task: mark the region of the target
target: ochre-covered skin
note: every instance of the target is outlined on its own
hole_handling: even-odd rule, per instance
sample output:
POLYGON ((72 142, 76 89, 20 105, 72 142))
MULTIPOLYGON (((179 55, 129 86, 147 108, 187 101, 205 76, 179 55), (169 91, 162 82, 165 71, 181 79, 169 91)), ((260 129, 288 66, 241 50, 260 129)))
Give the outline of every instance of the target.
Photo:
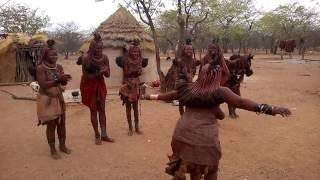
MULTIPOLYGON (((219 139, 218 123, 217 120, 225 117, 219 106, 220 104, 226 102, 236 107, 255 112, 261 112, 260 105, 248 99, 242 98, 231 91, 229 88, 220 86, 222 75, 222 71, 220 66, 209 63, 202 66, 198 79, 194 83, 190 82, 186 79, 181 79, 176 90, 162 94, 156 95, 146 95, 145 99, 171 100, 178 99, 186 105, 185 111, 178 121, 175 128, 171 144, 173 155, 169 157, 170 162, 168 163, 169 167, 165 169, 167 173, 172 175, 177 179, 181 179, 185 178, 185 173, 190 173, 191 179, 196 179, 204 175, 205 180, 216 180, 219 162, 221 155, 221 151, 219 139)), ((292 113, 286 108, 273 106, 271 115, 279 114, 283 116, 288 116, 292 113)))
POLYGON ((126 107, 126 113, 129 129, 128 135, 131 136, 133 135, 133 130, 131 114, 131 109, 133 109, 134 114, 135 132, 140 135, 143 133, 139 125, 139 118, 138 103, 140 95, 140 87, 141 83, 139 78, 142 72, 142 68, 147 65, 142 58, 140 49, 138 45, 134 44, 134 45, 130 46, 129 51, 122 56, 117 58, 117 64, 123 68, 123 78, 122 85, 119 91, 120 96, 123 101, 126 107))
POLYGON ((110 73, 109 60, 107 56, 103 54, 103 44, 100 36, 98 33, 94 33, 94 40, 91 41, 87 55, 81 58, 82 72, 83 72, 80 85, 80 89, 82 98, 82 103, 87 106, 90 110, 90 117, 92 125, 94 130, 95 136, 95 142, 97 145, 101 144, 101 141, 114 142, 114 140, 108 137, 106 127, 106 119, 105 104, 107 92, 107 89, 105 84, 104 77, 110 77, 110 73), (100 123, 101 135, 98 127, 100 123))
POLYGON ((47 40, 48 47, 45 48, 41 64, 37 66, 36 72, 37 76, 37 80, 40 86, 39 93, 37 96, 37 111, 39 123, 47 126, 46 132, 47 140, 50 148, 52 159, 60 159, 60 156, 57 152, 55 148, 55 130, 57 127, 57 132, 59 140, 59 150, 67 154, 71 154, 71 150, 66 147, 65 143, 66 139, 65 114, 65 105, 62 93, 62 86, 66 85, 69 80, 70 80, 72 75, 64 74, 62 65, 56 64, 57 60, 57 51, 54 47, 54 40, 47 40))

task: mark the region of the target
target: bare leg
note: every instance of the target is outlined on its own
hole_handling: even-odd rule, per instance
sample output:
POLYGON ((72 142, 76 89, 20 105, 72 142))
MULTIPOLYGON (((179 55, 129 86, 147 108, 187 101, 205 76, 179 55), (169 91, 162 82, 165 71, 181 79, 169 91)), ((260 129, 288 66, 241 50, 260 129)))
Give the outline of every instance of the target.
POLYGON ((126 102, 126 113, 129 129, 128 136, 132 136, 133 134, 132 120, 131 117, 131 104, 130 102, 126 102))
POLYGON ((56 120, 52 120, 47 122, 46 134, 48 143, 50 148, 51 156, 52 158, 56 160, 61 158, 59 154, 57 152, 55 146, 55 129, 57 125, 57 124, 56 120))
POLYGON ((217 172, 209 172, 207 173, 209 174, 205 175, 204 180, 217 180, 217 175, 218 177, 217 172))
POLYGON ((138 101, 131 103, 133 104, 134 116, 135 120, 134 118, 135 124, 135 130, 137 134, 142 135, 143 133, 139 127, 139 116, 138 105, 138 101))
POLYGON ((228 104, 228 107, 229 115, 231 118, 235 118, 233 115, 233 106, 230 104, 228 104))
POLYGON ((97 106, 99 115, 99 119, 101 131, 101 140, 104 141, 109 142, 113 142, 115 141, 107 136, 106 125, 106 121, 105 104, 105 100, 102 100, 98 102, 97 106))
MULTIPOLYGON (((240 96, 241 96, 240 89, 240 83, 235 91, 236 94, 240 96)), ((233 111, 235 118, 236 118, 240 117, 236 114, 236 107, 233 107, 233 111)))
POLYGON ((184 111, 184 105, 183 105, 179 103, 179 112, 181 116, 183 115, 184 111))
POLYGON ((194 173, 190 173, 190 180, 201 180, 202 174, 200 173, 192 172, 194 173))
POLYGON ((217 180, 218 174, 218 165, 212 169, 210 169, 208 173, 205 175, 204 180, 217 180))
POLYGON ((231 109, 233 118, 238 118, 239 117, 236 113, 236 107, 232 106, 231 109))
POLYGON ((95 142, 98 146, 99 145, 101 144, 101 140, 100 135, 98 128, 97 112, 97 110, 95 109, 90 109, 91 120, 92 126, 94 130, 95 136, 95 142))
POLYGON ((64 114, 60 122, 60 123, 57 124, 57 132, 59 140, 59 147, 60 151, 65 153, 67 154, 71 154, 71 150, 70 149, 66 147, 65 143, 66 137, 66 133, 65 120, 65 116, 64 114))

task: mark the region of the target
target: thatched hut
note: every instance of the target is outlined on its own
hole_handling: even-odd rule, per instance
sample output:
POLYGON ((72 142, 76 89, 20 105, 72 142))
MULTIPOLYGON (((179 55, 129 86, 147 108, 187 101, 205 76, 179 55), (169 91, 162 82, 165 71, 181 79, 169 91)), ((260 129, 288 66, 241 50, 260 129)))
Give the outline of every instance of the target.
MULTIPOLYGON (((95 30, 100 33, 104 44, 104 53, 108 56, 110 65, 111 72, 111 76, 106 80, 108 86, 118 86, 121 84, 122 76, 122 69, 117 66, 115 61, 116 57, 122 55, 122 51, 123 47, 128 47, 134 40, 138 40, 140 42, 140 46, 142 50, 142 54, 143 58, 148 58, 149 60, 148 66, 143 70, 141 77, 141 81, 148 82, 158 79, 156 69, 154 42, 150 35, 149 35, 130 12, 123 7, 120 7, 117 11, 100 24, 100 26, 95 30)), ((87 52, 89 45, 90 40, 87 40, 79 50, 83 52, 87 52)))
POLYGON ((46 35, 36 35, 32 37, 25 34, 19 33, 10 33, 4 38, 0 38, 0 83, 24 82, 31 81, 35 78, 29 73, 29 68, 34 66, 38 63, 44 43, 47 39, 46 35))

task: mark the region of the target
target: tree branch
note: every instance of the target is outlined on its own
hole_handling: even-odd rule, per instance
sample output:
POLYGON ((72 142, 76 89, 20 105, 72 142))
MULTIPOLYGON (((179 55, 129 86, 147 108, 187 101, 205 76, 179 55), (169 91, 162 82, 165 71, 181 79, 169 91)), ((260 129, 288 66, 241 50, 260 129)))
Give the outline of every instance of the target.
POLYGON ((195 29, 196 29, 198 25, 204 22, 207 18, 209 14, 209 12, 206 12, 205 16, 203 16, 205 17, 195 23, 193 27, 190 31, 190 34, 192 34, 195 29))
MULTIPOLYGON (((140 18, 142 22, 150 26, 150 22, 144 19, 142 15, 142 13, 140 9, 139 3, 143 3, 139 0, 138 2, 135 2, 138 12, 140 18)), ((147 13, 146 10, 145 13, 147 13)))

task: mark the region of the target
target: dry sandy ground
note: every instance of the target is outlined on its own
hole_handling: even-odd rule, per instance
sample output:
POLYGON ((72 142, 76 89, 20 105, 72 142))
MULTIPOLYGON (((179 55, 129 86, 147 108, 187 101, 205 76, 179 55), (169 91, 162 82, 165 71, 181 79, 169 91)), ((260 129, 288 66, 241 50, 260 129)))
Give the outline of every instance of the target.
MULTIPOLYGON (((92 180, 96 179, 111 180, 135 180, 170 179, 164 172, 166 160, 166 155, 171 152, 170 145, 171 136, 176 122, 179 117, 177 107, 161 102, 143 101, 141 122, 144 132, 142 136, 135 135, 131 137, 127 137, 127 126, 124 108, 117 96, 109 96, 107 104, 108 131, 110 136, 116 139, 116 143, 112 144, 94 145, 93 131, 90 123, 88 109, 81 105, 67 105, 67 143, 74 152, 70 155, 63 155, 61 160, 55 161, 50 158, 45 136, 45 127, 36 127, 36 119, 35 102, 14 100, 6 94, 0 91, 0 180, 45 180, 92 180)), ((320 179, 320 105, 320 64, 314 63, 297 64, 291 63, 271 63, 267 61, 279 59, 279 56, 261 56, 256 56, 253 63, 254 75, 246 80, 242 86, 242 95, 258 102, 286 106, 292 109, 293 115, 288 118, 274 117, 238 110, 239 119, 233 120, 227 117, 220 122, 220 136, 223 152, 219 172, 219 179, 228 180, 242 180, 285 179, 292 180, 299 179, 316 180, 320 179)), ((73 81, 68 88, 77 88, 79 84, 80 74, 79 68, 72 62, 63 62, 66 72, 73 74, 73 81)), ((31 88, 20 86, 0 88, 21 95, 32 95, 31 88)), ((227 114, 226 105, 222 105, 223 109, 227 114)))

